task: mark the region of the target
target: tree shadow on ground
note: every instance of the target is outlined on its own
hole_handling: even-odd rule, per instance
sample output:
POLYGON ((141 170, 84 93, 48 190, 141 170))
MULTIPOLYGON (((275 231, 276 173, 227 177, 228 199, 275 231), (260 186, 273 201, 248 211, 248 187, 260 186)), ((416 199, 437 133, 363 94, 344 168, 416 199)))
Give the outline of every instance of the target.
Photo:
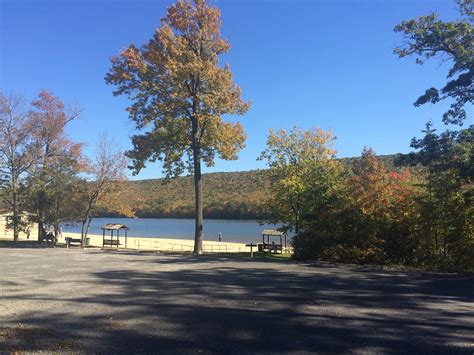
POLYGON ((17 242, 15 242, 8 240, 0 240, 0 248, 16 248, 14 249, 23 248, 35 248, 33 249, 42 248, 51 248, 58 247, 51 243, 41 243, 41 244, 34 240, 21 240, 17 242))
MULTIPOLYGON (((273 266, 263 263, 246 262, 242 267, 228 266, 221 258, 217 267, 206 258, 189 256, 153 260, 157 263, 183 265, 182 269, 165 271, 110 270, 92 273, 90 287, 99 290, 106 285, 108 291, 75 297, 70 303, 70 308, 47 314, 30 313, 23 316, 21 322, 27 331, 16 330, 17 340, 37 329, 43 330, 40 340, 25 342, 20 346, 11 335, 0 349, 9 351, 66 350, 121 352, 204 352, 246 353, 307 352, 346 353, 348 352, 472 353, 474 346, 474 275, 414 274, 401 272, 359 272, 346 268, 313 268, 299 272, 297 267, 285 271, 285 265, 273 266), (73 311, 75 307, 91 311, 80 315, 73 311)), ((38 302, 47 301, 38 296, 30 296, 38 302)), ((27 292, 20 297, 29 298, 27 292)), ((16 329, 13 323, 9 329, 16 329)))

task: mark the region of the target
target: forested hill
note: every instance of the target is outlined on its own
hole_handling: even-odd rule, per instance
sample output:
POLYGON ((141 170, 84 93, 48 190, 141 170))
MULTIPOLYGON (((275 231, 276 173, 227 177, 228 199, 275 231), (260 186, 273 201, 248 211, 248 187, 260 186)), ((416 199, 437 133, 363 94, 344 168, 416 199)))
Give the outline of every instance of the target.
MULTIPOLYGON (((203 174, 203 184, 204 214, 205 218, 252 219, 264 218, 263 202, 267 196, 269 189, 268 171, 264 170, 255 170, 253 171, 203 174)), ((174 217, 178 218, 193 217, 194 209, 194 188, 192 175, 184 177, 178 177, 165 182, 161 179, 131 181, 127 182, 132 190, 136 191, 136 199, 132 203, 137 217, 174 217)))
MULTIPOLYGON (((254 171, 211 173, 203 175, 204 218, 227 219, 264 219, 266 215, 263 204, 269 193, 269 179, 267 170, 252 170, 254 171)), ((139 180, 126 182, 123 188, 134 193, 127 194, 126 204, 135 212, 136 217, 169 217, 178 218, 193 217, 194 209, 194 197, 193 176, 176 178, 164 183, 162 179, 139 180)), ((395 155, 381 156, 388 168, 393 168, 395 155)), ((343 163, 350 165, 356 158, 343 158, 343 163)), ((113 211, 103 212, 100 215, 117 215, 113 211)))

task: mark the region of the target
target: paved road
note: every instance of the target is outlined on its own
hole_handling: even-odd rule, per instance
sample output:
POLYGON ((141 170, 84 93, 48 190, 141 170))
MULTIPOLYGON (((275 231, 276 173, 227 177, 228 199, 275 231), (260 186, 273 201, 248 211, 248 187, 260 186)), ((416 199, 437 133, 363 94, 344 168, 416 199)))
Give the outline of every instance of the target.
POLYGON ((0 351, 175 352, 276 353, 310 352, 333 353, 474 353, 474 275, 464 275, 386 271, 346 266, 302 265, 292 263, 255 261, 213 256, 204 257, 159 255, 72 249, 23 249, 0 248, 0 351))

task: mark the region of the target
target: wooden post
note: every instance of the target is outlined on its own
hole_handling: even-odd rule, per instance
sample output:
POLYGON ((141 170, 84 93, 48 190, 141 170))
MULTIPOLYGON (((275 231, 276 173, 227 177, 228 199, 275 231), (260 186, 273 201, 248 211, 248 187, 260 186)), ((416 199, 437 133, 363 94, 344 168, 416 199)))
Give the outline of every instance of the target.
POLYGON ((128 230, 126 229, 125 229, 125 248, 127 248, 127 236, 128 232, 127 234, 128 230))
POLYGON ((251 251, 250 250, 251 254, 251 258, 253 258, 253 247, 257 246, 256 244, 250 243, 251 244, 246 244, 247 247, 250 247, 251 251))
POLYGON ((103 247, 104 249, 105 241, 105 229, 103 229, 103 247))

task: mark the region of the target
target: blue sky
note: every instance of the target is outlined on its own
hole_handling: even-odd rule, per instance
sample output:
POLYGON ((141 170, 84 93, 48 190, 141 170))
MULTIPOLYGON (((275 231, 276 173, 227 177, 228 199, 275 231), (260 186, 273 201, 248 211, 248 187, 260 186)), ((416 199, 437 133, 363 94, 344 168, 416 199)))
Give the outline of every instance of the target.
MULTIPOLYGON (((401 35, 393 32, 393 27, 401 21, 435 11, 444 19, 450 20, 458 16, 454 1, 442 0, 215 0, 215 4, 222 10, 222 34, 231 41, 232 51, 222 59, 231 65, 236 82, 242 87, 245 99, 252 101, 252 107, 246 115, 240 118, 248 134, 247 146, 240 154, 240 160, 228 162, 217 160, 215 166, 204 171, 239 171, 266 167, 255 159, 264 148, 268 129, 290 128, 295 125, 305 128, 317 126, 332 130, 337 137, 336 148, 340 157, 357 156, 364 146, 371 146, 379 155, 409 151, 409 140, 419 133, 429 118, 442 128, 440 116, 447 106, 442 104, 414 108, 412 104, 429 86, 439 86, 444 82, 448 66, 431 63, 422 66, 416 65, 414 58, 399 59, 392 53, 395 46, 401 42, 401 35)), ((110 58, 131 43, 142 45, 151 37, 171 0, 0 0, 0 89, 8 91, 12 90, 31 98, 42 88, 52 91, 66 102, 79 104, 84 111, 81 119, 71 124, 67 131, 73 139, 90 144, 86 151, 90 153, 98 135, 107 131, 125 149, 129 148, 134 128, 125 111, 127 100, 112 96, 113 88, 105 84, 104 76, 110 67, 110 58)), ((161 167, 153 164, 143 171, 137 178, 161 177, 161 167)))

